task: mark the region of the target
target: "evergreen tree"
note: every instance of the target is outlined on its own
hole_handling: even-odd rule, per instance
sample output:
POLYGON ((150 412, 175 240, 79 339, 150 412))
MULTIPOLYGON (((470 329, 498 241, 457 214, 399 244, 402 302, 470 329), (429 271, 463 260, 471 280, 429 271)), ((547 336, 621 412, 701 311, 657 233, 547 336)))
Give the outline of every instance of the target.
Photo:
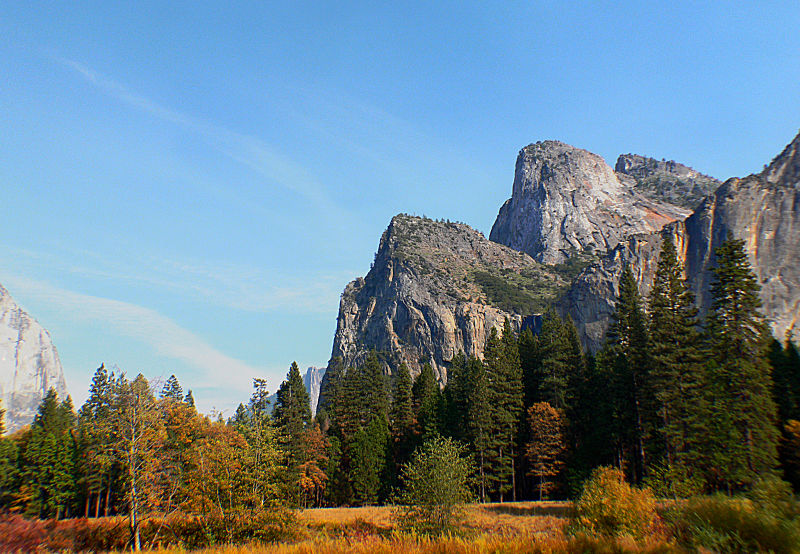
POLYGON ((761 304, 758 294, 760 287, 749 263, 744 242, 729 235, 727 239, 716 251, 718 265, 713 269, 715 278, 711 286, 712 305, 706 323, 708 340, 712 355, 710 376, 713 398, 713 437, 710 481, 717 487, 729 489, 749 485, 760 475, 777 467, 777 410, 771 395, 772 383, 767 355, 770 335, 763 317, 759 311, 761 304))
POLYGON ((531 328, 526 328, 520 334, 518 345, 522 373, 523 393, 523 401, 525 406, 529 406, 536 402, 541 396, 540 390, 541 386, 541 365, 539 343, 538 336, 534 334, 531 328))
POLYGON ((467 416, 470 397, 467 369, 468 360, 463 352, 459 352, 453 358, 447 371, 447 383, 442 392, 443 400, 442 428, 443 434, 462 442, 467 442, 467 416))
POLYGON ((565 410, 567 403, 568 385, 570 376, 574 370, 570 365, 574 353, 564 324, 552 308, 548 308, 544 315, 541 330, 538 336, 539 362, 539 390, 535 400, 539 402, 546 402, 557 410, 565 410))
POLYGON ((441 422, 442 401, 441 390, 430 363, 425 363, 412 388, 418 431, 418 443, 423 442, 440 434, 441 422))
POLYGON ((160 394, 160 398, 172 400, 180 403, 184 397, 182 388, 178 380, 174 374, 172 374, 165 383, 160 394))
POLYGON ((672 236, 668 234, 664 239, 649 300, 650 356, 650 371, 648 375, 648 392, 653 404, 652 414, 656 431, 650 438, 648 449, 650 465, 674 487, 680 476, 687 476, 707 462, 704 451, 708 436, 709 406, 707 375, 697 322, 693 296, 685 280, 683 266, 678 258, 672 236))
POLYGON ((103 515, 109 515, 112 494, 112 490, 117 483, 118 466, 115 462, 113 446, 109 440, 112 430, 112 416, 115 409, 115 380, 113 374, 110 375, 102 363, 94 374, 87 399, 81 407, 78 414, 78 454, 80 473, 79 482, 84 500, 84 517, 99 517, 103 505, 103 515))
POLYGON ((493 417, 492 402, 489 397, 490 379, 486 364, 471 356, 466 365, 465 380, 466 398, 469 398, 466 414, 468 444, 470 445, 475 461, 478 491, 481 502, 486 502, 490 489, 492 447, 494 442, 493 433, 493 417))
POLYGON ((395 467, 395 474, 409 458, 414 449, 415 437, 415 424, 412 386, 412 379, 407 365, 403 362, 399 368, 398 375, 395 386, 391 412, 392 456, 395 467))
POLYGON ((300 468, 306 461, 304 457, 306 450, 305 440, 306 436, 305 431, 311 420, 310 401, 296 362, 292 362, 286 379, 281 385, 277 393, 277 401, 273 416, 281 435, 283 442, 290 482, 298 484, 297 488, 293 489, 291 496, 293 500, 298 501, 301 493, 300 478, 300 468))
POLYGON ((496 330, 492 329, 484 351, 484 357, 487 368, 488 382, 487 394, 490 406, 491 424, 491 446, 489 451, 491 468, 490 481, 501 502, 510 494, 512 499, 516 499, 516 489, 517 457, 519 453, 518 443, 523 409, 523 400, 522 379, 518 348, 508 320, 505 320, 502 338, 498 336, 496 330))
POLYGON ((188 405, 193 408, 195 408, 195 400, 191 389, 189 389, 185 397, 184 398, 184 402, 188 405))
POLYGON ((629 265, 626 265, 620 279, 619 294, 606 340, 605 351, 597 360, 604 370, 610 373, 612 389, 615 401, 615 436, 618 450, 617 463, 621 469, 627 466, 635 483, 640 484, 645 476, 646 469, 645 440, 646 410, 648 402, 646 385, 648 377, 648 339, 645 315, 637 284, 629 265))

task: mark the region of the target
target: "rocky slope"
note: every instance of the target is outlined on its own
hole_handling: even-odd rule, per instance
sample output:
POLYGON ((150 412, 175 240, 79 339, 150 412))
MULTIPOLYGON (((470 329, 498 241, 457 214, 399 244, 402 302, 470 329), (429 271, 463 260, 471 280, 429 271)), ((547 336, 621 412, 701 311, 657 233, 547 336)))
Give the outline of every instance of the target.
POLYGON ((5 419, 7 433, 11 433, 32 421, 40 402, 50 387, 55 388, 61 398, 65 398, 67 394, 66 384, 58 354, 47 330, 43 328, 28 314, 18 306, 6 289, 0 286, 0 398, 2 398, 2 407, 6 410, 5 419))
POLYGON ((445 381, 448 362, 460 351, 480 357, 491 328, 501 328, 507 317, 516 330, 522 326, 524 317, 536 313, 565 289, 567 283, 558 272, 537 262, 527 255, 487 240, 482 234, 466 225, 401 215, 394 217, 381 239, 372 269, 365 278, 359 278, 347 285, 342 295, 332 353, 332 364, 338 357, 346 368, 360 363, 371 349, 379 350, 389 373, 405 361, 414 375, 420 371, 422 360, 429 360, 440 381, 445 381))
POLYGON ((667 223, 687 217, 689 211, 674 205, 654 200, 638 192, 631 182, 623 183, 601 157, 584 150, 556 141, 544 141, 530 145, 521 150, 517 159, 512 196, 501 208, 490 235, 491 240, 530 254, 535 260, 549 264, 563 263, 569 257, 588 252, 604 254, 633 234, 658 231, 667 223))
POLYGON ((639 192, 643 195, 654 200, 668 203, 690 210, 695 210, 705 198, 716 190, 721 182, 714 178, 700 173, 689 167, 673 161, 659 161, 655 159, 633 154, 625 154, 618 157, 614 171, 623 183, 629 183, 639 192))
POLYGON ((312 367, 308 368, 303 378, 305 388, 309 395, 310 401, 310 405, 312 416, 316 415, 318 402, 320 394, 320 390, 323 377, 326 372, 326 368, 312 367))
POLYGON ((558 304, 562 312, 571 314, 578 323, 586 344, 594 350, 599 346, 608 324, 622 269, 625 263, 630 263, 640 282, 640 291, 646 295, 651 284, 663 234, 673 233, 680 254, 685 262, 687 274, 702 313, 707 311, 711 301, 709 293, 715 256, 714 251, 725 239, 729 231, 738 239, 745 240, 751 263, 761 285, 762 312, 769 318, 774 334, 779 337, 797 328, 800 317, 800 194, 800 133, 763 172, 746 177, 729 179, 704 201, 687 220, 667 226, 661 233, 634 236, 589 267, 579 276, 558 304))

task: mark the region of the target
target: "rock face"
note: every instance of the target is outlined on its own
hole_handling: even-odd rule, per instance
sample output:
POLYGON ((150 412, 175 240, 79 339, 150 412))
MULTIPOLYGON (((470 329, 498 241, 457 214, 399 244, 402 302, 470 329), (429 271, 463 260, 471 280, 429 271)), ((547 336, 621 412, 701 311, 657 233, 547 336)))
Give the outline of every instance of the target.
POLYGON ((43 328, 28 314, 17 305, 6 289, 0 286, 0 396, 5 413, 6 433, 12 433, 31 422, 43 397, 51 387, 56 389, 59 397, 64 398, 68 394, 59 356, 47 330, 43 328))
POLYGON ((481 356, 491 328, 501 329, 507 317, 515 330, 520 330, 525 316, 540 312, 545 305, 564 290, 567 283, 559 274, 535 261, 528 255, 487 240, 482 234, 463 224, 436 221, 404 215, 394 217, 381 239, 372 269, 365 278, 359 278, 347 285, 342 295, 332 353, 331 365, 340 361, 346 367, 351 367, 363 361, 367 353, 373 349, 381 353, 388 374, 405 362, 414 375, 420 372, 423 359, 429 361, 441 382, 446 381, 446 367, 455 354, 462 351, 469 355, 481 356))
POLYGON ((691 168, 673 161, 659 161, 655 159, 633 154, 626 154, 619 156, 615 166, 615 172, 622 182, 627 182, 630 178, 635 189, 645 196, 653 200, 667 203, 691 210, 696 209, 704 199, 718 188, 721 182, 714 178, 696 171, 691 168))
POLYGON ((309 395, 312 417, 316 415, 322 381, 323 377, 326 372, 326 368, 312 367, 308 368, 303 378, 305 388, 309 395))
POLYGON ((661 233, 634 236, 582 272, 559 302, 560 311, 571 314, 577 322, 585 343, 592 349, 598 348, 606 330, 618 287, 619 278, 625 263, 630 263, 639 280, 641 294, 646 295, 649 291, 659 254, 662 235, 673 233, 679 254, 685 263, 687 275, 702 314, 706 313, 710 305, 710 288, 715 260, 714 250, 732 233, 734 237, 745 241, 751 264, 761 286, 762 311, 770 321, 773 332, 777 337, 796 330, 800 316, 800 134, 763 172, 746 177, 729 179, 704 201, 688 219, 665 227, 661 233))
POLYGON ((535 260, 549 264, 558 264, 575 255, 589 251, 599 254, 607 253, 632 234, 656 232, 668 223, 686 217, 689 211, 674 205, 656 201, 636 191, 632 182, 623 183, 601 157, 557 141, 545 141, 530 145, 521 150, 517 159, 512 196, 501 208, 490 235, 491 240, 530 254, 535 260))

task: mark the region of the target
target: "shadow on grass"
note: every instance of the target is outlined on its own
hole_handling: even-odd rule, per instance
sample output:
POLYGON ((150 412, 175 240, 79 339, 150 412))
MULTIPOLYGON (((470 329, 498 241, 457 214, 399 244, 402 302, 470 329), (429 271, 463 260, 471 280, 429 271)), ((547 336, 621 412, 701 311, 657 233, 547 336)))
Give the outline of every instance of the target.
POLYGON ((483 506, 485 510, 500 514, 504 514, 516 516, 549 516, 566 518, 570 516, 571 505, 564 503, 541 503, 520 505, 511 503, 504 503, 502 504, 491 504, 483 506))

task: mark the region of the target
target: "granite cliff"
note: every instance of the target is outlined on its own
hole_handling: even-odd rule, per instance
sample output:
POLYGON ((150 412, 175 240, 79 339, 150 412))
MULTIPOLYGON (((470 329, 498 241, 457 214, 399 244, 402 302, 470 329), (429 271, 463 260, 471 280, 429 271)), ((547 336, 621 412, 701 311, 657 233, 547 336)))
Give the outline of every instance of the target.
POLYGON ((490 234, 491 240, 530 254, 535 260, 549 264, 563 263, 569 257, 589 252, 604 254, 633 234, 655 232, 668 223, 686 217, 690 212, 681 207, 654 199, 652 195, 641 194, 632 183, 623 183, 601 157, 584 150, 556 141, 543 141, 522 148, 517 159, 512 196, 501 208, 490 234))
POLYGON ((491 241, 466 225, 401 215, 395 217, 381 239, 371 271, 348 285, 342 295, 331 361, 349 367, 362 361, 370 349, 378 350, 389 374, 403 361, 416 373, 424 359, 430 362, 441 382, 445 382, 448 362, 459 351, 480 356, 490 328, 500 328, 507 317, 515 330, 535 322, 547 304, 553 303, 562 314, 573 316, 586 346, 595 351, 604 340, 624 264, 630 264, 639 281, 642 294, 648 295, 664 235, 672 233, 702 312, 707 311, 715 250, 729 233, 746 241, 752 265, 762 285, 761 298, 776 337, 797 327, 800 310, 800 135, 761 173, 721 183, 680 164, 631 155, 620 156, 614 172, 598 155, 552 140, 525 147, 518 155, 512 197, 503 205, 491 232, 491 241))
POLYGON ((50 388, 55 388, 60 398, 65 398, 67 394, 66 384, 58 354, 49 334, 39 323, 17 305, 6 289, 0 285, 0 396, 5 414, 6 431, 10 434, 31 422, 43 397, 50 388))
POLYGON ((743 178, 729 178, 685 220, 668 225, 658 233, 634 235, 584 270, 558 303, 561 313, 568 313, 576 320, 586 345, 593 349, 599 347, 607 328, 622 269, 626 263, 630 264, 640 283, 640 292, 646 296, 651 285, 663 235, 670 233, 674 236, 679 253, 685 263, 687 275, 702 314, 708 311, 711 299, 709 292, 713 275, 710 270, 716 261, 714 251, 731 232, 734 237, 745 241, 751 264, 761 284, 762 311, 769 320, 774 334, 779 337, 796 329, 800 318, 800 195, 800 133, 762 172, 743 178))
POLYGON ((347 367, 360 363, 372 348, 381 353, 388 373, 404 362, 414 375, 420 371, 422 360, 428 360, 442 383, 446 380, 446 367, 455 354, 461 351, 481 357, 485 342, 492 328, 501 329, 506 318, 517 331, 523 324, 524 316, 539 312, 562 292, 568 283, 556 270, 539 263, 526 254, 487 240, 481 233, 463 224, 438 221, 398 214, 383 234, 372 268, 367 275, 348 284, 342 295, 332 353, 332 364, 338 360, 347 367))

